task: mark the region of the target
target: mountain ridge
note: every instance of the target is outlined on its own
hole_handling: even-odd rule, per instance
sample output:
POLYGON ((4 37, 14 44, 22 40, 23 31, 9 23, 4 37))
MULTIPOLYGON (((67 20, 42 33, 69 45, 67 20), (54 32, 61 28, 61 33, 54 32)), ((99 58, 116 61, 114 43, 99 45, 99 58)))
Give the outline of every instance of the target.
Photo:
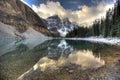
POLYGON ((65 37, 70 31, 75 30, 73 29, 80 27, 75 24, 71 22, 70 22, 68 18, 64 18, 62 19, 57 15, 53 15, 55 16, 51 16, 46 19, 47 23, 47 28, 48 26, 49 31, 51 31, 51 33, 55 33, 60 35, 58 36, 65 37))
POLYGON ((45 35, 50 36, 51 34, 49 30, 47 28, 46 22, 41 18, 28 6, 19 0, 0 0, 0 22, 1 22, 8 25, 15 26, 18 32, 23 33, 30 27, 39 32, 45 35))

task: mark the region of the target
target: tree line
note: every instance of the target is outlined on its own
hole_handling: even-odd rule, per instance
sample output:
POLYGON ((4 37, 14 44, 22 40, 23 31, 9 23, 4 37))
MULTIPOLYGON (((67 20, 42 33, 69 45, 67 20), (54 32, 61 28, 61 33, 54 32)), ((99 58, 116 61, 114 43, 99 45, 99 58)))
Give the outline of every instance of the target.
POLYGON ((114 3, 114 8, 110 9, 106 11, 106 15, 104 19, 104 17, 101 17, 101 19, 97 19, 94 21, 92 26, 86 27, 82 27, 76 28, 72 31, 71 31, 65 36, 68 37, 85 37, 96 36, 111 37, 120 37, 120 0, 117 0, 115 4, 114 3))

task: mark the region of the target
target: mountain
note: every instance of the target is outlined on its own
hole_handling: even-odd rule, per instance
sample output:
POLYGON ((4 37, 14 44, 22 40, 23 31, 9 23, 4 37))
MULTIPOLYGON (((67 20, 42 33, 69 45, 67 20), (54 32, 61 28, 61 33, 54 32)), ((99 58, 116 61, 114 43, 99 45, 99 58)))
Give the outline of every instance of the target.
POLYGON ((43 39, 44 38, 45 39, 49 38, 47 37, 41 33, 37 31, 30 27, 25 31, 26 32, 20 33, 20 32, 16 30, 16 27, 2 23, 1 21, 0 23, 0 39, 7 39, 7 38, 11 39, 15 38, 13 39, 31 39, 29 38, 33 39, 36 38, 34 39, 38 38, 36 39, 40 38, 38 39, 42 38, 43 39))
MULTIPOLYGON (((47 28, 47 26, 45 20, 44 20, 37 15, 31 8, 19 0, 0 0, 0 27, 4 25, 2 24, 7 25, 6 29, 9 26, 8 30, 9 28, 13 28, 18 32, 14 33, 13 34, 21 33, 19 34, 24 34, 26 32, 30 32, 28 33, 32 34, 31 30, 32 31, 42 34, 49 36, 51 35, 50 31, 47 28)), ((4 32, 3 36, 4 35, 10 34, 11 36, 11 33, 7 32, 6 34, 6 31, 2 30, 0 31, 5 31, 4 32)), ((1 32, 0 33, 1 35, 1 32)))
POLYGON ((78 27, 78 26, 70 22, 68 18, 61 19, 56 15, 54 16, 48 17, 46 20, 48 24, 47 25, 48 28, 51 33, 55 33, 61 36, 61 37, 65 37, 67 33, 73 30, 73 29, 78 27))

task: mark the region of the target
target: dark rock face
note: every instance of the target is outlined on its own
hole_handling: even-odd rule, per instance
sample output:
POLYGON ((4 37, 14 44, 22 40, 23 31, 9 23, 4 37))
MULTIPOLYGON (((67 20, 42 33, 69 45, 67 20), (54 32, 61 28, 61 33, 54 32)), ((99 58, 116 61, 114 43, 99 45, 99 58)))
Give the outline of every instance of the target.
POLYGON ((60 36, 60 33, 58 32, 58 28, 62 27, 60 18, 56 15, 54 16, 48 17, 46 21, 47 21, 47 26, 50 32, 54 34, 57 34, 57 36, 60 36))
POLYGON ((73 30, 73 29, 78 27, 78 26, 70 22, 68 18, 60 19, 58 15, 53 15, 55 16, 48 17, 47 20, 48 25, 47 26, 49 30, 51 33, 55 33, 55 31, 57 35, 58 33, 61 37, 65 37, 65 36, 68 32, 73 30))
POLYGON ((40 32, 46 35, 50 36, 51 34, 47 28, 47 26, 45 20, 41 19, 32 9, 23 3, 19 0, 0 0, 0 21, 6 24, 12 25, 15 26, 18 31, 22 33, 23 32, 25 32, 28 28, 29 27, 33 27, 35 30, 40 32))

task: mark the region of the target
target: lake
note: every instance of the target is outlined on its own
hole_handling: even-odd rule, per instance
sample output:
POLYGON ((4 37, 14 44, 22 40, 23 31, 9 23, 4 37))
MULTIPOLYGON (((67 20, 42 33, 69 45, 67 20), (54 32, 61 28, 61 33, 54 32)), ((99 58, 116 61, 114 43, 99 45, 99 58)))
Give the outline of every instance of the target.
POLYGON ((120 80, 120 46, 117 46, 100 43, 94 43, 85 41, 75 40, 69 40, 59 39, 47 40, 29 39, 27 40, 18 41, 8 40, 0 40, 0 80, 48 80, 98 80, 120 80))

